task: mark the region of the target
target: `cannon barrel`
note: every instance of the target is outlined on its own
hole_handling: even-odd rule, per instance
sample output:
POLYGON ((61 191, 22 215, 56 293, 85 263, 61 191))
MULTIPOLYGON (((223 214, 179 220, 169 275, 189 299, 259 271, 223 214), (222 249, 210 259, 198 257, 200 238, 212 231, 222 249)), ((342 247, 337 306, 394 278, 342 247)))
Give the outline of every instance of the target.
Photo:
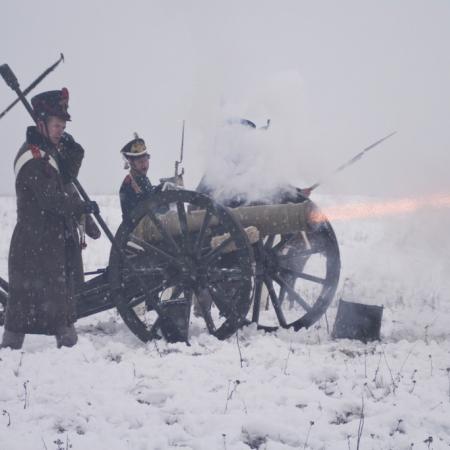
MULTIPOLYGON (((247 206, 230 209, 231 213, 244 228, 252 226, 257 228, 261 236, 290 233, 306 230, 311 221, 309 219, 312 209, 312 203, 308 201, 296 204, 283 204, 269 205, 247 206)), ((138 226, 136 233, 141 237, 147 241, 157 241, 161 239, 161 235, 152 221, 149 217, 144 217, 138 226)), ((169 234, 175 237, 181 234, 180 222, 177 213, 171 211, 160 216, 159 219, 169 234)), ((199 231, 205 218, 206 210, 195 210, 187 213, 187 225, 190 233, 194 233, 199 231)), ((214 215, 209 223, 209 229, 218 225, 217 219, 214 215)))

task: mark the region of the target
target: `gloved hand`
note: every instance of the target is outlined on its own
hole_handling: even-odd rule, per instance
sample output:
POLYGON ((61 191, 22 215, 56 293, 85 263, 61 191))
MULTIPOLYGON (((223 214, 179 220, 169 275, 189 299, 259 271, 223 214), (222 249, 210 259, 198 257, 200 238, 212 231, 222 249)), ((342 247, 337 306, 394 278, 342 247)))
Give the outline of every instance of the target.
POLYGON ((86 215, 85 218, 85 229, 86 233, 90 238, 95 240, 99 238, 100 238, 101 234, 100 230, 90 215, 86 215))
POLYGON ((63 178, 63 182, 66 184, 76 178, 81 165, 82 160, 84 156, 84 149, 74 139, 70 134, 64 133, 61 138, 61 143, 62 145, 59 152, 60 156, 61 170, 61 174, 63 178))
POLYGON ((66 132, 64 132, 61 138, 61 141, 63 145, 67 147, 71 147, 76 144, 75 140, 74 140, 73 136, 66 132))
POLYGON ((77 213, 80 214, 98 214, 99 212, 99 207, 96 201, 89 201, 87 202, 83 202, 77 206, 77 213))
POLYGON ((73 136, 65 132, 64 133, 61 138, 62 148, 61 153, 66 156, 79 158, 82 159, 85 153, 83 147, 79 143, 74 140, 73 136))

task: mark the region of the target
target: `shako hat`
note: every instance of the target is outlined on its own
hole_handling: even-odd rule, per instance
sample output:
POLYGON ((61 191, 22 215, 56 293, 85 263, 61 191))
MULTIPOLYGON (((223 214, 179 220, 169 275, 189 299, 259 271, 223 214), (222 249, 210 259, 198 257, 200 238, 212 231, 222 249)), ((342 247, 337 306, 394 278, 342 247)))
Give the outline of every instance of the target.
POLYGON ((127 159, 140 157, 146 155, 150 156, 147 150, 145 142, 142 138, 139 137, 137 133, 134 133, 134 139, 127 143, 120 151, 123 156, 127 159))
POLYGON ((55 116, 67 121, 72 120, 67 110, 68 110, 69 93, 67 88, 63 87, 61 90, 47 91, 39 94, 33 97, 31 101, 35 114, 40 120, 51 116, 55 116))

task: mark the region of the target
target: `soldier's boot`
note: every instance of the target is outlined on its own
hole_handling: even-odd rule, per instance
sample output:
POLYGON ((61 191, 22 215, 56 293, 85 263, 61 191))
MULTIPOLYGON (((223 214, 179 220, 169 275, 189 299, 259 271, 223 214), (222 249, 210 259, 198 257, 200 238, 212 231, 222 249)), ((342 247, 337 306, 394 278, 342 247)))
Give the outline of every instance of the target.
POLYGON ((57 331, 55 336, 57 345, 57 348, 66 347, 73 347, 77 342, 78 338, 77 333, 73 324, 72 325, 60 327, 57 331))
POLYGON ((0 345, 0 349, 3 348, 10 348, 16 350, 18 350, 22 348, 25 336, 25 334, 23 333, 18 333, 7 330, 5 330, 3 336, 2 342, 0 345))

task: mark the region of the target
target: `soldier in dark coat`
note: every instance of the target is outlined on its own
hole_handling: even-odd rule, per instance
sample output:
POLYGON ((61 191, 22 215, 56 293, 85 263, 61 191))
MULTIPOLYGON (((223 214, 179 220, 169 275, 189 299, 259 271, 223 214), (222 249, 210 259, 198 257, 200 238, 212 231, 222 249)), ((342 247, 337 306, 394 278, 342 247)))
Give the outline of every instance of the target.
POLYGON ((146 199, 151 195, 161 190, 161 186, 153 186, 147 176, 149 165, 150 154, 148 154, 144 139, 139 138, 136 134, 134 139, 127 143, 120 151, 126 162, 125 168, 129 168, 129 172, 124 179, 120 188, 120 198, 123 220, 128 220, 132 211, 140 201, 146 199))
POLYGON ((71 136, 64 132, 66 121, 71 120, 68 111, 68 91, 64 88, 59 91, 49 91, 33 97, 32 104, 37 119, 37 126, 27 128, 26 140, 15 158, 14 167, 16 176, 17 222, 11 241, 9 256, 9 290, 2 347, 21 348, 26 333, 55 335, 58 347, 76 345, 77 336, 74 326, 76 315, 73 291, 74 287, 74 275, 79 268, 81 254, 75 220, 80 214, 98 212, 98 205, 94 202, 84 202, 65 192, 72 178, 77 176, 85 151, 71 136))

